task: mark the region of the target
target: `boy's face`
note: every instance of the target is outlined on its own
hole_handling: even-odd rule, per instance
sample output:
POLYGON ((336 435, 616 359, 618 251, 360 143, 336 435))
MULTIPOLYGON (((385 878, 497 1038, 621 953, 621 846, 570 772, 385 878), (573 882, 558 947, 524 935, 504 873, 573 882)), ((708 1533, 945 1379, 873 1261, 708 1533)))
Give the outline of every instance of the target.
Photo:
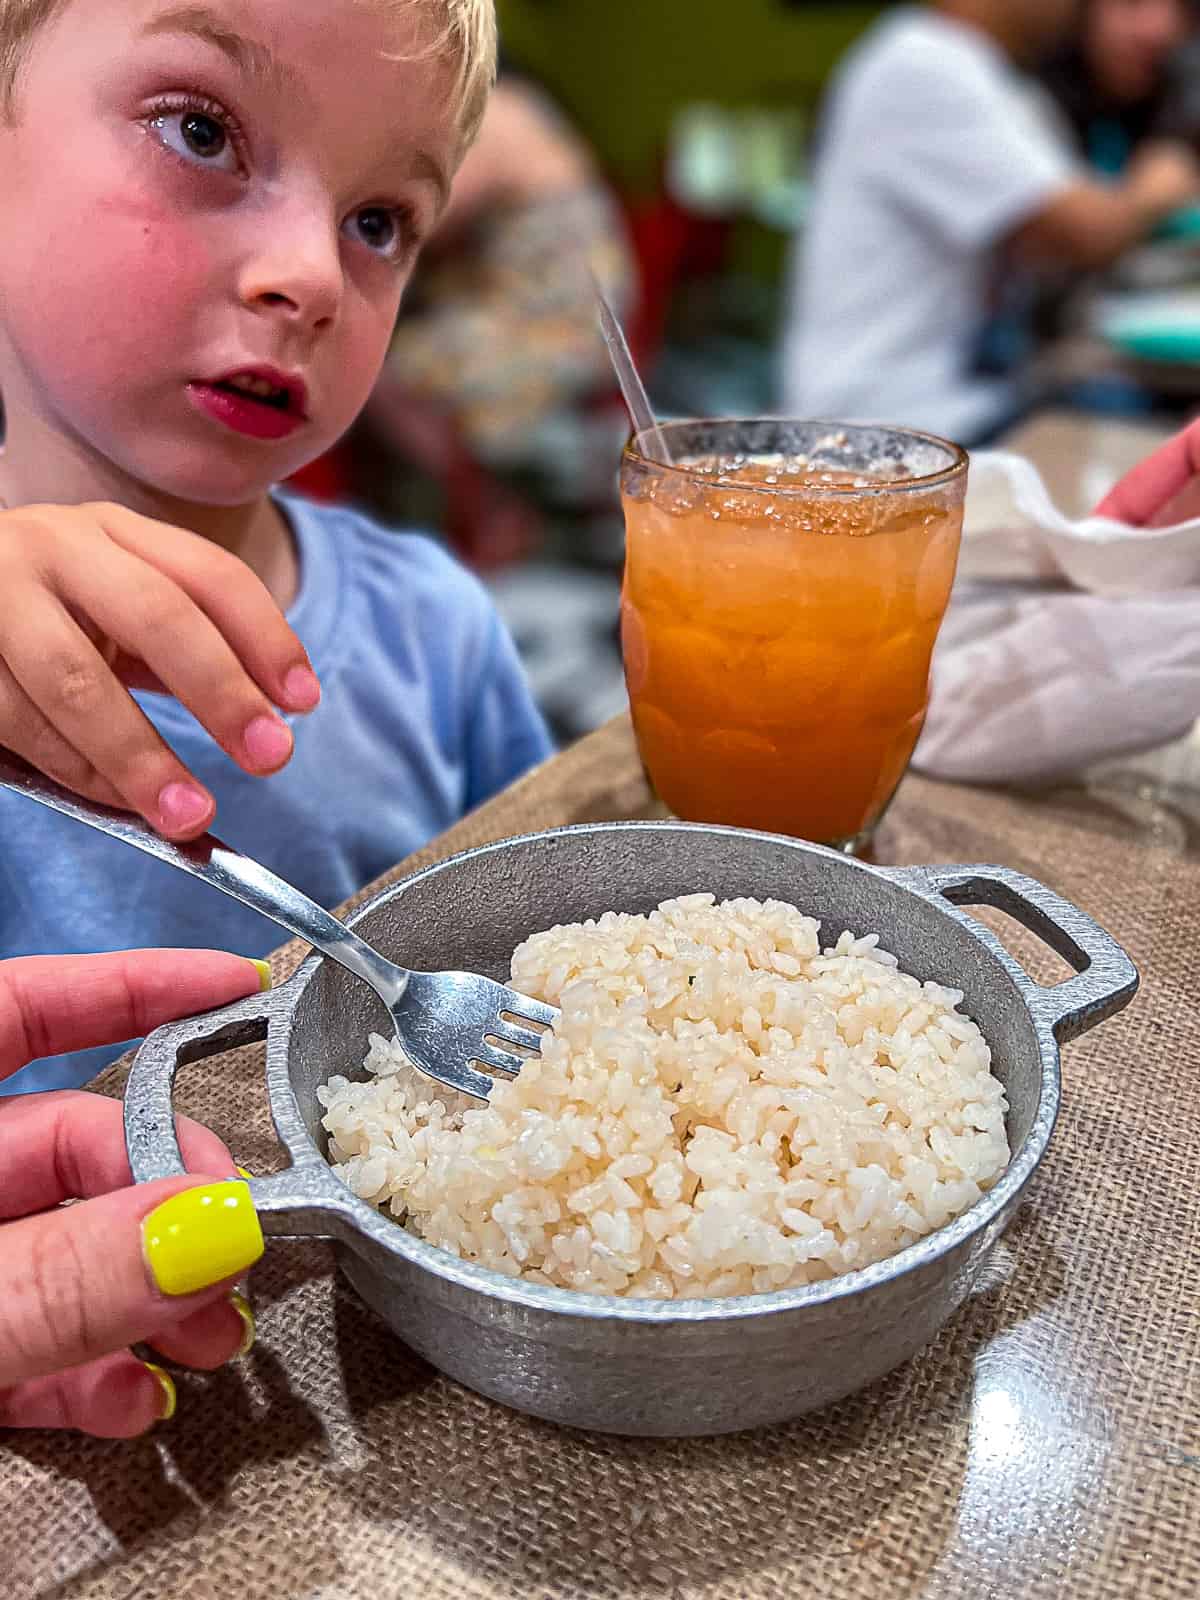
POLYGON ((161 494, 212 505, 244 504, 330 446, 355 419, 377 376, 416 249, 438 215, 459 152, 451 66, 442 59, 387 61, 382 54, 416 56, 427 43, 427 8, 414 4, 392 17, 355 0, 72 0, 35 39, 18 83, 16 126, 0 128, 0 385, 16 436, 25 410, 32 413, 26 434, 95 462, 102 482, 107 462, 161 494), (264 400, 236 391, 247 373, 281 390, 264 400))

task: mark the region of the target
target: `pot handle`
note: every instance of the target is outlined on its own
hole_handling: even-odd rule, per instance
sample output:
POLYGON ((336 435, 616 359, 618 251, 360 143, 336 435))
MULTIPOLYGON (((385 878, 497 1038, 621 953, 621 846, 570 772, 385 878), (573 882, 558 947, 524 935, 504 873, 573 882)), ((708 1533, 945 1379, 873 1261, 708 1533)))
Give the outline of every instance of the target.
MULTIPOLYGON (((179 1069, 239 1046, 264 1040, 274 1018, 289 1003, 283 987, 192 1018, 166 1024, 153 1031, 139 1047, 131 1068, 124 1098, 125 1139, 133 1178, 138 1183, 187 1173, 174 1124, 173 1089, 179 1069)), ((281 1135, 293 1164, 279 1173, 251 1179, 248 1187, 264 1233, 297 1237, 333 1237, 348 1240, 358 1232, 350 1218, 355 1198, 311 1147, 281 1135)))
POLYGON ((1052 986, 1041 985, 1022 973, 1027 1000, 1037 1020, 1048 1024, 1059 1044, 1071 1041, 1125 1007, 1135 994, 1140 980, 1136 966, 1118 942, 1083 911, 1033 878, 1011 869, 990 865, 930 866, 882 870, 915 888, 936 892, 956 906, 986 905, 1006 913, 1040 937, 1075 969, 1077 975, 1052 986))

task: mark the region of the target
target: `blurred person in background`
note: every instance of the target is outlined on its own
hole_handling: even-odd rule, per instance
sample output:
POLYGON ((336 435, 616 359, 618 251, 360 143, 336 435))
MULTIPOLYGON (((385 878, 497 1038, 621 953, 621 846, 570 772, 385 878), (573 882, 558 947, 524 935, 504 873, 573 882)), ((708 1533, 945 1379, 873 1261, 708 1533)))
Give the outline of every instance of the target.
POLYGON ((1186 114, 1173 64, 1183 65, 1180 50, 1195 35, 1195 15, 1188 0, 1085 0, 1077 33, 1047 63, 1039 76, 1063 116, 1081 152, 1094 170, 1111 175, 1122 172, 1137 149, 1167 129, 1194 138, 1200 131, 1186 114))
POLYGON ((1036 273, 1095 269, 1115 260, 1172 212, 1200 195, 1200 165, 1185 142, 1162 138, 1145 142, 1118 182, 1099 182, 1070 150, 1022 66, 1039 60, 1065 36, 1076 16, 1076 0, 943 0, 887 15, 858 43, 835 76, 816 154, 813 201, 794 259, 784 361, 784 405, 793 413, 920 425, 968 444, 982 442, 1015 420, 1029 404, 1021 344, 995 348, 988 335, 1017 325, 1036 273))
MULTIPOLYGON (((1144 145, 1165 137, 1177 137, 1200 149, 1200 41, 1190 0, 1084 0, 1076 29, 1068 42, 1046 62, 1039 77, 1058 116, 1065 138, 1095 173, 1111 178, 1121 175, 1144 145)), ((1084 409, 1124 413, 1145 412, 1164 402, 1146 379, 1128 370, 1103 368, 1069 377, 1058 399, 1084 409)), ((1046 278, 1038 285, 1034 321, 1039 339, 1048 342, 1087 327, 1087 280, 1065 273, 1058 280, 1046 278)), ((1163 269, 1171 279, 1187 259, 1174 250, 1155 267, 1152 257, 1142 257, 1140 271, 1150 273, 1152 282, 1163 269)), ((1131 257, 1124 279, 1137 285, 1139 263, 1131 257)), ((1185 231, 1192 225, 1188 211, 1179 214, 1185 231)))
MULTIPOLYGON (((465 489, 470 515, 506 517, 514 508, 504 486, 516 483, 536 501, 584 503, 597 492, 591 433, 597 403, 617 392, 598 332, 591 273, 604 283, 619 313, 628 310, 636 277, 619 209, 585 147, 548 98, 524 78, 505 70, 491 98, 477 142, 463 161, 438 230, 425 249, 404 301, 387 363, 366 413, 377 439, 441 481, 449 498, 465 489), (469 482, 474 465, 500 477, 482 490, 469 482)), ((611 455, 624 437, 621 423, 605 456, 603 492, 611 499, 611 455)), ((463 552, 483 565, 495 564, 484 549, 463 552)), ((392 486, 402 492, 402 471, 392 486)))

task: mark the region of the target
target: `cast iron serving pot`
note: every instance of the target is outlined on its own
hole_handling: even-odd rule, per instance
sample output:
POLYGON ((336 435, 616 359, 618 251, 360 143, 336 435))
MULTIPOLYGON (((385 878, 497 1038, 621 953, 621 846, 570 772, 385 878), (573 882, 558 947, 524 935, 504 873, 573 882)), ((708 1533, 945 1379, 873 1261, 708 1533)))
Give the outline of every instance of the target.
POLYGON ((905 971, 964 990, 966 1011, 980 1024, 1009 1099, 1010 1166, 992 1190, 962 1217, 887 1260, 828 1282, 769 1294, 725 1299, 653 1301, 593 1296, 506 1278, 424 1243, 346 1189, 327 1164, 317 1089, 333 1072, 360 1080, 368 1033, 384 1028, 384 1012, 372 991, 336 964, 312 955, 283 986, 205 1016, 159 1028, 138 1051, 127 1088, 125 1123, 132 1170, 140 1182, 182 1172, 171 1093, 178 1069, 236 1045, 266 1038, 268 1101, 292 1166, 249 1185, 266 1234, 329 1236, 342 1270, 366 1302, 423 1358, 468 1386, 513 1407, 560 1423, 630 1435, 708 1435, 774 1423, 832 1402, 886 1373, 928 1343, 980 1280, 986 1261, 1047 1149, 1061 1100, 1059 1046, 1118 1011, 1136 992, 1137 970, 1115 941, 1079 910, 1028 877, 993 866, 878 868, 796 840, 719 827, 657 822, 589 825, 520 837, 463 853, 384 890, 349 919, 359 935, 411 968, 463 968, 506 980, 513 948, 531 932, 617 910, 646 913, 664 899, 693 893, 785 899, 821 920, 824 934, 877 932, 905 971), (957 908, 965 904, 997 906, 1042 936, 1078 973, 1054 988, 1037 985, 987 930, 957 908))

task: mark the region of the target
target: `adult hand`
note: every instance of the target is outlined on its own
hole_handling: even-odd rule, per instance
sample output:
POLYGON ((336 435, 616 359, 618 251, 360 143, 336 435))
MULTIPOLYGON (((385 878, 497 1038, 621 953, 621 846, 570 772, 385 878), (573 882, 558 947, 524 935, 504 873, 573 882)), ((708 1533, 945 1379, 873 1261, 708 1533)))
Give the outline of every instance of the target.
MULTIPOLYGON (((145 1341, 173 1363, 215 1369, 252 1343, 254 1317, 233 1284, 262 1252, 262 1235, 246 1188, 222 1142, 200 1126, 180 1118, 179 1139, 190 1175, 133 1187, 124 1142, 120 1103, 81 1092, 55 1092, 0 1101, 0 1426, 73 1428, 104 1437, 132 1437, 174 1413, 174 1386, 165 1371, 136 1359, 127 1346, 145 1341)), ((259 964, 219 952, 161 950, 95 956, 25 958, 0 963, 0 1078, 10 1075, 32 1058, 145 1034, 160 1023, 235 1000, 261 987, 259 964)))
POLYGON ((1138 526, 1151 528, 1169 526, 1200 516, 1200 422, 1199 418, 1169 440, 1126 474, 1095 508, 1095 514, 1138 526))

